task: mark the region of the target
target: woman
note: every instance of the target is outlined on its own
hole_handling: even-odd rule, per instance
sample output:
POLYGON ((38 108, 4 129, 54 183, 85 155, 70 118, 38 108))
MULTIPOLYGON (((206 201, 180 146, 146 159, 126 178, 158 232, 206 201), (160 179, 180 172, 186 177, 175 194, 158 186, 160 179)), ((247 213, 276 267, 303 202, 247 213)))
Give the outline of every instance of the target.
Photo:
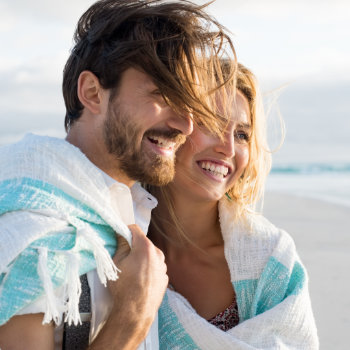
POLYGON ((265 137, 264 120, 255 78, 247 68, 239 64, 237 76, 237 90, 232 86, 225 100, 222 95, 218 99, 218 106, 231 106, 231 118, 222 140, 201 126, 197 126, 188 140, 177 153, 176 175, 172 183, 164 187, 150 189, 160 202, 153 213, 149 234, 150 239, 164 252, 170 284, 159 312, 160 349, 167 349, 318 349, 317 334, 309 298, 306 273, 295 250, 294 243, 288 234, 274 226, 253 210, 263 193, 264 182, 270 167, 270 158, 265 137))

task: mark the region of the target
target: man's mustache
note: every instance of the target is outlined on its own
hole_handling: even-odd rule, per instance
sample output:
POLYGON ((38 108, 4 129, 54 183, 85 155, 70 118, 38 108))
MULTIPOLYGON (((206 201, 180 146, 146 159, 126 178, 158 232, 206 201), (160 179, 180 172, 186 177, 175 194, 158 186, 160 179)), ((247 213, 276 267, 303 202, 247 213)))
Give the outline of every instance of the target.
POLYGON ((161 137, 166 139, 172 142, 175 142, 178 146, 182 144, 186 141, 186 136, 181 133, 180 131, 176 130, 150 130, 145 133, 145 137, 161 137))

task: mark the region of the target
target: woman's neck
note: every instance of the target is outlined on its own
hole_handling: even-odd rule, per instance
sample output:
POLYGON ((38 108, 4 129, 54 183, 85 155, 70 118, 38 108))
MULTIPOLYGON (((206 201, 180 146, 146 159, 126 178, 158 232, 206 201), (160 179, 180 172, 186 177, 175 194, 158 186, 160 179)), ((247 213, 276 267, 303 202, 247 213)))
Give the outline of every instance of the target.
POLYGON ((192 196, 179 192, 170 194, 173 204, 173 209, 181 226, 188 240, 181 240, 177 228, 170 222, 174 222, 165 203, 165 198, 159 194, 154 194, 159 200, 159 205, 152 214, 159 217, 158 223, 161 233, 156 228, 152 218, 150 237, 154 244, 164 252, 170 286, 186 298, 200 316, 209 319, 226 309, 234 299, 234 292, 230 278, 230 273, 224 252, 224 244, 218 218, 218 202, 209 202, 199 198, 196 202, 192 196))
POLYGON ((188 240, 179 239, 179 230, 174 221, 166 204, 166 200, 159 189, 155 195, 158 199, 159 204, 152 214, 157 218, 161 218, 161 220, 156 220, 159 230, 156 229, 154 224, 151 225, 150 234, 151 239, 164 251, 181 249, 182 251, 187 250, 191 250, 196 247, 205 250, 214 246, 222 245, 222 238, 218 216, 218 202, 214 201, 205 201, 192 198, 184 193, 171 191, 171 188, 166 188, 166 190, 171 192, 170 194, 173 206, 173 211, 176 215, 178 221, 181 225, 182 230, 188 240), (169 222, 173 223, 170 226, 169 222))

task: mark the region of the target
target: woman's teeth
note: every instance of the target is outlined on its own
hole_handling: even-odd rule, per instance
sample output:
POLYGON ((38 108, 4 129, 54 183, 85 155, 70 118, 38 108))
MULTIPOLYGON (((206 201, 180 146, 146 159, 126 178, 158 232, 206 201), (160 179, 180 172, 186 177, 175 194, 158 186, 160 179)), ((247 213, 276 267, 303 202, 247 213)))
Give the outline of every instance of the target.
POLYGON ((175 144, 175 142, 167 140, 168 139, 158 136, 153 136, 148 139, 153 143, 157 145, 157 146, 165 149, 169 149, 169 150, 174 148, 175 144))
POLYGON ((213 173, 213 175, 217 176, 226 177, 226 174, 227 176, 229 170, 228 167, 221 165, 216 164, 211 162, 200 162, 200 164, 201 168, 207 171, 209 171, 213 173))

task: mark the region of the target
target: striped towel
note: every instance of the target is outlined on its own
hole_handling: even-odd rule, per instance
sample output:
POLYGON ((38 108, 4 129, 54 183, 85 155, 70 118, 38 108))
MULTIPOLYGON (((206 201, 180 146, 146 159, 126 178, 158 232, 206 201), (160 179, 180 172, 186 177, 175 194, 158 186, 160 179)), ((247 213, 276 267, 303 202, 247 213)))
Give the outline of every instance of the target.
POLYGON ((63 314, 68 323, 80 324, 78 305, 81 289, 79 276, 96 268, 101 282, 105 285, 108 279, 116 280, 118 271, 111 258, 116 249, 115 231, 121 234, 131 244, 131 233, 111 204, 110 193, 101 173, 78 149, 64 140, 49 137, 37 136, 29 134, 17 144, 0 147, 0 320, 0 325, 4 324, 14 315, 37 299, 45 293, 47 301, 44 323, 54 320, 57 324, 61 323, 63 314))
POLYGON ((261 216, 250 215, 248 219, 248 225, 235 223, 232 215, 234 207, 225 197, 219 204, 220 222, 225 244, 225 256, 229 266, 232 284, 236 293, 240 322, 237 326, 226 332, 220 330, 198 315, 185 298, 171 290, 167 291, 159 312, 159 325, 160 349, 187 349, 217 350, 234 349, 299 349, 311 350, 319 348, 317 333, 309 296, 307 274, 297 254, 293 240, 286 232, 278 229, 261 216))

